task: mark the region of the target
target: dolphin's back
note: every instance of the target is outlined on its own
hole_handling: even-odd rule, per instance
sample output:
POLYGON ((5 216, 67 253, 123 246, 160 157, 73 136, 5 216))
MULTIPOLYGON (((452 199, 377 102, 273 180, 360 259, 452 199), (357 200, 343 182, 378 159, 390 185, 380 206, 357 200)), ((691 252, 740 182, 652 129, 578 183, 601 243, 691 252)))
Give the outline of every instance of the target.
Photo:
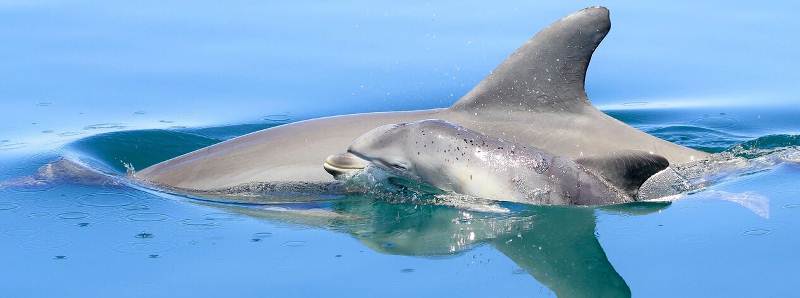
POLYGON ((590 105, 584 87, 586 71, 593 52, 610 28, 608 10, 601 7, 592 7, 574 13, 554 23, 540 32, 507 59, 485 79, 450 108, 420 111, 361 114, 310 120, 268 129, 204 148, 149 167, 135 174, 136 178, 165 186, 193 190, 209 190, 222 189, 248 183, 328 183, 334 180, 321 167, 326 157, 342 152, 355 138, 376 127, 387 124, 434 118, 453 122, 486 135, 501 137, 521 144, 535 146, 547 152, 572 159, 602 155, 619 150, 638 150, 662 155, 674 164, 705 158, 707 154, 655 138, 610 117, 590 105))

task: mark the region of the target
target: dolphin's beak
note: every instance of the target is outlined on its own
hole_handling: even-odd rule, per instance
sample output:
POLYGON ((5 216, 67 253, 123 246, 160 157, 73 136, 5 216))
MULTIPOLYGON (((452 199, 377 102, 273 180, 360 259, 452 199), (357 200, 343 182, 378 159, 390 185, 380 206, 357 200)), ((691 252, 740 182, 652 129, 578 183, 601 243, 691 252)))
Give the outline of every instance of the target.
POLYGON ((351 174, 359 171, 363 169, 367 166, 368 162, 351 153, 341 153, 328 156, 325 160, 323 167, 325 170, 336 178, 346 174, 351 174))

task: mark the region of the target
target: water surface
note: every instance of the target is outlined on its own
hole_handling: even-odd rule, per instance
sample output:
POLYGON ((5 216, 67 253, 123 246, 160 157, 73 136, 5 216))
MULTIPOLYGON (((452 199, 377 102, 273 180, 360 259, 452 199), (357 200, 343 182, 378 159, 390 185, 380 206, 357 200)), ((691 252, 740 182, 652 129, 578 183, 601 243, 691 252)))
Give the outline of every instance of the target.
MULTIPOLYGON (((729 179, 670 204, 636 204, 598 208, 541 207, 502 203, 509 212, 495 213, 430 201, 363 196, 310 196, 293 203, 225 204, 202 201, 94 178, 47 176, 47 165, 68 158, 115 177, 218 142, 261 129, 317 116, 368 111, 442 107, 454 102, 539 28, 570 12, 595 3, 424 3, 252 3, 247 1, 175 3, 63 3, 59 1, 13 1, 0 3, 0 34, 6 42, 0 77, 0 260, 4 267, 0 289, 8 297, 259 297, 268 296, 427 297, 634 296, 793 296, 800 227, 800 166, 790 162, 729 179)), ((739 149, 780 150, 800 146, 794 49, 795 3, 743 6, 723 2, 652 4, 611 2, 613 29, 592 60, 586 85, 591 99, 611 116, 666 140, 714 153, 739 149)))

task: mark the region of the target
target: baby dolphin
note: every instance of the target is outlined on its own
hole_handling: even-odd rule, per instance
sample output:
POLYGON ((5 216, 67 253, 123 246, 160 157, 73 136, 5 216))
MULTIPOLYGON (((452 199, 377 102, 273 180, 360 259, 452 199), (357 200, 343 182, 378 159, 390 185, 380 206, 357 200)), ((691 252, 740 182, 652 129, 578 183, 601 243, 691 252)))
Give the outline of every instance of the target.
POLYGON ((495 200, 544 205, 601 205, 635 202, 639 186, 649 177, 667 167, 669 163, 664 157, 639 151, 623 151, 604 156, 591 157, 574 160, 549 153, 537 148, 485 135, 443 120, 423 120, 414 122, 380 126, 358 137, 349 147, 348 153, 373 164, 396 176, 427 184, 443 190, 495 200))

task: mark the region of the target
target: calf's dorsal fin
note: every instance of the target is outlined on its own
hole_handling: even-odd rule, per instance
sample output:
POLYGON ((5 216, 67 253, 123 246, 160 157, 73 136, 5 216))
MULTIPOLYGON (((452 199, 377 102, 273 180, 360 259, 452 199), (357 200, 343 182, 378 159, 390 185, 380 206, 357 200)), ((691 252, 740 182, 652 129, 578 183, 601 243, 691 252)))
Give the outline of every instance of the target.
POLYGON ((669 166, 668 160, 662 156, 642 151, 633 150, 615 152, 605 156, 581 158, 574 160, 579 164, 588 169, 602 176, 610 183, 631 196, 635 198, 641 185, 651 176, 665 169, 669 166))
POLYGON ((451 110, 472 112, 498 110, 547 111, 569 111, 576 112, 588 105, 588 99, 584 89, 585 76, 592 54, 610 29, 609 11, 603 7, 591 7, 580 10, 557 21, 539 32, 503 62, 488 76, 452 106, 451 110))

